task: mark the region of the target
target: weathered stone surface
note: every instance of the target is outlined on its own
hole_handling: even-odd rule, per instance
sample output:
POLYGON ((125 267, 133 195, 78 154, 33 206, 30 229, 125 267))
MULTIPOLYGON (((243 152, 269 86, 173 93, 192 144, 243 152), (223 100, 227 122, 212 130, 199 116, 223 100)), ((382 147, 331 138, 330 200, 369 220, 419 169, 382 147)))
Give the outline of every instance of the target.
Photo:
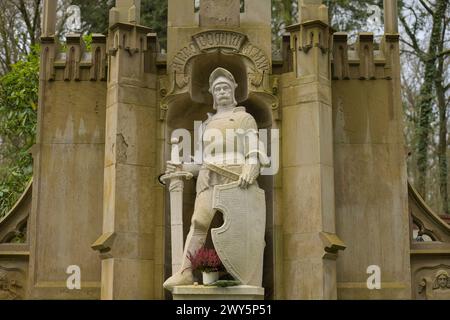
POLYGON ((200 3, 200 27, 238 27, 240 20, 240 0, 202 0, 200 3))
POLYGON ((169 29, 179 27, 194 27, 198 26, 198 20, 195 19, 195 12, 194 1, 176 0, 168 1, 168 25, 169 29))
POLYGON ((154 256, 154 243, 155 235, 152 233, 148 233, 124 232, 116 231, 114 243, 111 250, 108 254, 110 254, 114 257, 121 257, 121 259, 137 259, 152 260, 154 256))
POLYGON ((288 261, 293 261, 303 259, 312 259, 323 254, 322 250, 324 249, 320 248, 321 242, 318 234, 313 232, 307 233, 285 234, 283 241, 284 251, 289 253, 285 260, 288 261))
POLYGON ((283 144, 287 144, 283 151, 283 162, 285 166, 289 167, 301 165, 308 165, 321 164, 333 166, 333 143, 331 138, 332 134, 332 118, 331 109, 328 105, 309 103, 298 106, 284 107, 283 112, 285 121, 283 123, 283 144))
MULTIPOLYGON (((270 21, 272 12, 271 9, 271 0, 245 0, 245 4, 244 11, 241 15, 241 27, 254 26, 260 26, 258 27, 264 26, 265 28, 270 27, 267 21, 270 21)), ((268 41, 265 38, 264 41, 268 41)))
POLYGON ((72 143, 95 144, 104 144, 105 138, 105 126, 106 84, 102 82, 80 82, 75 86, 71 82, 56 81, 48 83, 48 90, 45 99, 45 109, 41 120, 44 128, 41 132, 42 138, 42 143, 50 143, 67 144, 72 143), (81 90, 84 94, 79 94, 81 90))
POLYGON ((156 94, 156 90, 153 88, 149 88, 126 84, 116 84, 108 86, 108 95, 107 106, 108 108, 113 105, 118 103, 129 104, 137 105, 146 107, 155 108, 156 94))
POLYGON ((383 143, 394 143, 398 144, 403 143, 403 138, 401 129, 402 125, 402 115, 389 91, 391 83, 390 81, 382 80, 376 82, 349 80, 351 81, 335 81, 333 84, 333 115, 335 143, 359 144, 368 143, 378 144, 383 143))
POLYGON ((343 290, 339 295, 343 298, 354 298, 361 294, 365 298, 410 298, 409 234, 406 183, 406 173, 404 159, 403 146, 395 144, 390 145, 382 144, 347 144, 345 145, 336 145, 336 205, 337 231, 344 242, 350 244, 338 262, 338 284, 343 290), (378 265, 382 271, 382 282, 393 283, 382 287, 381 291, 386 290, 384 294, 377 290, 369 290, 366 285, 367 276, 366 269, 372 265, 378 265), (359 283, 354 285, 350 283, 359 283))
POLYGON ((105 168, 105 197, 104 206, 105 217, 104 226, 105 230, 110 231, 116 230, 120 232, 135 232, 152 233, 154 226, 154 217, 153 213, 155 200, 153 192, 155 181, 154 168, 119 164, 105 168), (115 182, 111 183, 112 179, 115 182))
POLYGON ((102 261, 102 299, 107 300, 148 300, 155 299, 154 282, 154 264, 153 260, 135 259, 127 259, 111 258, 102 261))
POLYGON ((330 87, 328 84, 314 81, 314 78, 306 78, 293 80, 289 77, 293 74, 288 74, 283 76, 282 83, 283 87, 281 95, 282 103, 283 107, 294 106, 298 106, 301 104, 309 104, 313 102, 318 101, 324 104, 330 105, 331 97, 330 87))
POLYGON ((105 160, 105 166, 116 164, 124 164, 155 167, 156 157, 156 143, 155 139, 156 131, 156 109, 132 104, 125 104, 119 103, 108 108, 106 118, 107 116, 106 143, 112 147, 106 149, 105 160))
POLYGON ((89 247, 94 242, 101 230, 102 193, 103 179, 102 161, 104 153, 103 145, 65 144, 41 145, 39 153, 40 173, 35 179, 35 194, 34 215, 31 221, 30 236, 32 257, 30 261, 30 298, 62 298, 60 290, 66 290, 65 298, 97 298, 92 291, 93 284, 97 284, 97 295, 100 284, 100 265, 97 255, 89 247), (66 289, 67 268, 72 265, 78 265, 83 271, 82 290, 72 291, 66 289))
POLYGON ((298 168, 287 168, 283 169, 283 179, 284 183, 283 194, 284 207, 283 222, 283 226, 285 234, 301 232, 313 232, 315 227, 320 224, 321 219, 320 214, 320 170, 319 166, 310 166, 302 169, 298 168))
POLYGON ((335 283, 333 276, 335 267, 328 265, 336 262, 324 260, 320 258, 315 259, 306 259, 290 261, 286 261, 284 265, 285 283, 285 298, 291 300, 322 300, 324 296, 332 298, 336 298, 336 292, 333 288, 333 283, 335 283), (302 286, 295 286, 289 285, 289 282, 300 282, 302 286))

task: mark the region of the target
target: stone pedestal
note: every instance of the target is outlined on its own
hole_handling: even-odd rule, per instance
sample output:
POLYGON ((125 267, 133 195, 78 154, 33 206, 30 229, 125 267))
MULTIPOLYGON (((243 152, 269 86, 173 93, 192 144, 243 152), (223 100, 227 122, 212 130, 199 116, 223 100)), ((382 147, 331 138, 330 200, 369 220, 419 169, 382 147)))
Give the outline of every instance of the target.
POLYGON ((210 287, 199 285, 194 285, 190 286, 181 286, 175 287, 172 294, 174 300, 264 300, 264 288, 260 287, 250 286, 239 286, 222 288, 218 287, 210 287))

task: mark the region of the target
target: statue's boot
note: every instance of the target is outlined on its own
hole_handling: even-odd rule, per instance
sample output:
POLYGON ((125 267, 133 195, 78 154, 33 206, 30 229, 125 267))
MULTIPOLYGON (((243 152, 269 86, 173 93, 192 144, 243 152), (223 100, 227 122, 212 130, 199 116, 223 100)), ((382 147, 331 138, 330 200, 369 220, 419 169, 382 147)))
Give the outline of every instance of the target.
POLYGON ((175 286, 191 285, 194 283, 192 270, 191 267, 191 263, 189 259, 189 254, 194 255, 197 251, 203 247, 208 233, 200 232, 192 228, 187 237, 186 242, 185 249, 183 255, 182 265, 179 271, 177 272, 164 282, 163 287, 171 292, 175 286))
POLYGON ((193 278, 192 271, 188 270, 184 271, 186 272, 178 272, 165 281, 163 285, 166 290, 172 291, 175 286, 192 285, 193 283, 193 278))

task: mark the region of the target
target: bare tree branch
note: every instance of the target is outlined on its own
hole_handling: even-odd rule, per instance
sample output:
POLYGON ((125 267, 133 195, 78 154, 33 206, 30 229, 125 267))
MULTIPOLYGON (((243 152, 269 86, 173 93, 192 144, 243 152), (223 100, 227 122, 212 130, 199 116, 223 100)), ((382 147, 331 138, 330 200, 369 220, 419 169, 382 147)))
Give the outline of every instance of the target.
POLYGON ((445 50, 441 52, 436 55, 437 58, 438 56, 438 58, 443 56, 450 55, 450 49, 443 49, 445 50))
POLYGON ((419 1, 425 9, 430 15, 434 15, 434 12, 424 0, 419 0, 419 1))
POLYGON ((412 48, 417 52, 419 57, 422 59, 426 56, 425 52, 420 48, 415 32, 414 32, 410 29, 409 24, 406 20, 404 16, 400 13, 399 18, 402 23, 402 24, 405 29, 406 33, 411 41, 411 43, 407 42, 405 41, 407 40, 402 39, 402 43, 403 42, 408 45, 412 48))

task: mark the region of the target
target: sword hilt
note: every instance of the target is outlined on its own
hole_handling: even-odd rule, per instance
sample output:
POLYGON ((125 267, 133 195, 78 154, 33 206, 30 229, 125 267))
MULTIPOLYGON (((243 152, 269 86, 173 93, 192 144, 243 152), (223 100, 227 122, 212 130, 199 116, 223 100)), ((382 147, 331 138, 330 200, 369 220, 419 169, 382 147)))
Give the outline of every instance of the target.
MULTIPOLYGON (((166 185, 167 181, 171 181, 175 179, 183 179, 190 180, 193 178, 193 174, 189 172, 181 171, 176 171, 176 172, 164 174, 160 175, 158 179, 159 181, 162 185, 166 185)), ((179 138, 172 138, 170 143, 172 146, 171 154, 171 158, 170 162, 175 165, 181 165, 182 163, 180 157, 179 138)))
POLYGON ((171 173, 167 174, 164 174, 159 177, 159 182, 164 185, 168 184, 167 183, 167 181, 171 181, 174 179, 183 179, 190 180, 193 178, 193 174, 189 172, 180 171, 178 172, 171 173))

